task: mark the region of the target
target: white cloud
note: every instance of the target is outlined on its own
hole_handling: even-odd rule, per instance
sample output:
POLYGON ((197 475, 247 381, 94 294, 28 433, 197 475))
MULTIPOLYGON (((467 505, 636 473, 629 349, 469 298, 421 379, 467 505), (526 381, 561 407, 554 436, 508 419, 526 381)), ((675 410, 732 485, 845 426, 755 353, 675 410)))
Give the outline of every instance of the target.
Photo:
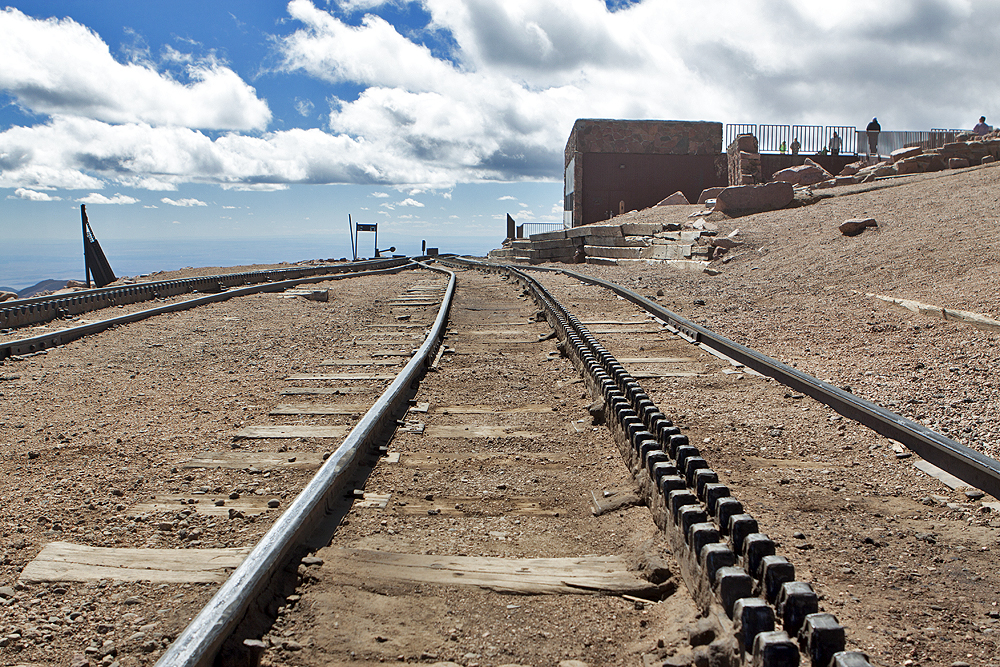
POLYGON ((383 203, 379 205, 380 207, 385 208, 389 210, 394 210, 395 208, 396 207, 392 204, 388 203, 383 203))
POLYGON ((38 20, 9 7, 0 11, 0 88, 14 97, 18 104, 34 113, 79 116, 114 123, 146 123, 159 126, 178 126, 219 130, 226 129, 248 130, 265 128, 272 117, 268 106, 235 72, 212 58, 195 59, 168 52, 168 60, 183 65, 187 84, 157 70, 151 62, 120 63, 113 58, 107 44, 95 32, 69 18, 38 20))
POLYGON ((25 188, 16 188, 13 196, 9 194, 8 199, 19 199, 38 202, 61 201, 61 197, 50 195, 47 193, 37 191, 25 188))
POLYGON ((298 114, 304 117, 310 116, 313 113, 315 106, 310 100, 296 98, 294 106, 298 114))
POLYGON ((35 20, 12 8, 0 12, 0 90, 28 112, 50 115, 31 127, 12 126, 0 133, 0 187, 34 190, 128 188, 168 191, 190 182, 215 184, 229 190, 279 191, 294 183, 352 183, 397 189, 404 197, 445 190, 461 182, 561 180, 564 144, 576 117, 657 118, 771 123, 864 124, 877 113, 885 130, 967 126, 1000 105, 1000 89, 981 85, 993 78, 995 26, 1000 24, 1000 4, 968 0, 926 0, 886 4, 847 0, 706 0, 700 3, 647 0, 610 12, 603 0, 411 0, 431 18, 426 26, 409 26, 404 34, 383 18, 368 14, 355 25, 342 18, 407 1, 347 0, 325 3, 291 0, 284 34, 273 39, 280 68, 268 76, 293 73, 345 88, 331 89, 327 128, 266 131, 271 111, 236 73, 216 60, 168 50, 163 72, 141 55, 123 63, 114 60, 104 40, 73 20, 35 20), (210 135, 200 130, 235 129, 210 135))
POLYGON ((407 198, 397 203, 399 206, 422 207, 426 206, 424 204, 418 201, 411 198, 407 198))
POLYGON ((151 204, 149 205, 144 205, 143 208, 146 209, 156 209, 160 208, 155 205, 151 204))
POLYGON ((191 198, 187 198, 176 200, 164 197, 159 200, 163 203, 179 207, 203 207, 208 206, 208 204, 197 199, 191 198))
POLYGON ((91 193, 87 196, 76 200, 77 202, 87 204, 111 204, 122 205, 138 203, 138 199, 118 193, 109 198, 102 194, 98 193, 91 193))
POLYGON ((372 197, 379 198, 387 198, 391 196, 387 193, 383 192, 372 192, 370 196, 372 197))
POLYGON ((505 195, 498 198, 497 201, 502 201, 509 200, 516 201, 517 198, 513 196, 509 195, 505 195))

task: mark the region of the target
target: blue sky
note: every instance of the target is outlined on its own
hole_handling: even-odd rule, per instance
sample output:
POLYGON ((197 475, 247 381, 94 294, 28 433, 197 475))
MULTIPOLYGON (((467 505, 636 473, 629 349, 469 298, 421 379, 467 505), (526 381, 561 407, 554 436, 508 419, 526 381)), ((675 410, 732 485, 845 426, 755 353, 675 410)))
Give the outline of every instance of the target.
MULTIPOLYGON (((993 81, 1000 24, 1000 3, 977 0, 903 0, 876 4, 865 0, 707 0, 697 3, 669 0, 296 0, 290 2, 49 0, 12 2, 0 15, 0 262, 21 244, 78 239, 80 203, 86 203, 97 236, 120 244, 238 236, 270 248, 281 261, 282 240, 345 237, 346 219, 380 223, 381 238, 411 254, 423 239, 445 251, 484 252, 501 242, 507 212, 521 222, 559 222, 563 147, 576 117, 654 118, 767 123, 862 125, 877 114, 884 129, 970 127, 981 114, 991 119, 1000 97, 993 81)), ((10 284, 0 263, 0 284, 10 284)))

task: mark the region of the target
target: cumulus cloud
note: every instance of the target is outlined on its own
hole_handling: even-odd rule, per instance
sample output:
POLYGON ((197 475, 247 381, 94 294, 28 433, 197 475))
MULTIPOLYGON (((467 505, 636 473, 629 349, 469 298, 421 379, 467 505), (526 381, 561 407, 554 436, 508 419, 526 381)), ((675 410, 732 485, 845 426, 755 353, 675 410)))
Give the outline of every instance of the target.
POLYGON ((68 114, 115 123, 139 123, 221 130, 228 129, 245 130, 264 129, 272 116, 267 104, 232 70, 211 58, 197 59, 179 57, 176 52, 168 53, 168 59, 183 66, 188 82, 184 83, 160 72, 149 62, 120 63, 113 58, 107 45, 95 32, 69 18, 38 20, 9 7, 0 12, 0 88, 12 96, 18 104, 34 113, 57 115, 68 114))
POLYGON ((516 201, 517 198, 513 196, 509 195, 505 195, 500 197, 496 200, 500 201, 504 201, 507 200, 516 201))
POLYGON ((422 207, 426 206, 423 203, 418 201, 411 198, 407 198, 397 203, 399 206, 422 207))
POLYGON ((117 193, 110 198, 100 193, 91 193, 87 196, 76 200, 77 202, 85 204, 114 204, 119 205, 136 204, 139 200, 129 196, 117 193))
POLYGON ((372 192, 370 196, 377 198, 387 198, 391 196, 387 193, 383 192, 372 192))
POLYGON ((24 188, 16 188, 13 196, 9 194, 8 199, 19 199, 38 202, 61 201, 61 197, 50 195, 47 193, 24 188))
POLYGON ((194 198, 187 198, 176 200, 164 197, 160 201, 166 204, 179 207, 205 207, 209 204, 194 198))
MULTIPOLYGON (((859 0, 707 0, 694 4, 663 0, 607 3, 603 0, 349 0, 324 3, 294 0, 287 4, 289 19, 273 39, 277 66, 268 76, 304 75, 331 88, 325 128, 268 131, 270 110, 251 87, 223 63, 174 51, 166 56, 183 77, 161 72, 147 58, 118 63, 98 34, 69 19, 36 20, 12 8, 0 12, 0 90, 29 112, 48 115, 36 125, 0 131, 0 187, 40 190, 51 188, 96 190, 113 186, 172 191, 185 182, 212 183, 230 190, 279 190, 295 183, 350 183, 393 188, 409 194, 447 190, 460 182, 561 180, 565 141, 576 117, 657 118, 737 122, 862 125, 877 114, 885 130, 967 126, 1000 104, 1000 90, 981 83, 993 79, 994 26, 1000 25, 1000 5, 979 0, 917 0, 882 4, 859 0), (384 5, 412 4, 429 19, 426 25, 399 29, 377 13, 384 5)), ((316 113, 305 100, 297 100, 299 113, 316 113)))

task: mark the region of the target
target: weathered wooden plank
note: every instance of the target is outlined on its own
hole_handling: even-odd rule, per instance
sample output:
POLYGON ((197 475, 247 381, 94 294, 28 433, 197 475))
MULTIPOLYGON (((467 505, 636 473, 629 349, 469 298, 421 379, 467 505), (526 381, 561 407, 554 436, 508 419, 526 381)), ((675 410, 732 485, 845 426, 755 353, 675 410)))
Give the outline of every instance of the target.
POLYGON ((914 462, 914 467, 928 475, 940 481, 951 489, 966 488, 971 487, 967 482, 924 460, 919 460, 914 462))
POLYGON ((279 392, 280 395, 344 395, 354 393, 364 393, 371 390, 361 387, 292 387, 284 389, 279 392))
POLYGON ((501 516, 512 515, 535 516, 566 516, 566 509, 556 507, 545 507, 539 498, 520 496, 498 497, 468 496, 442 496, 434 495, 433 500, 429 501, 422 499, 409 499, 397 502, 392 509, 395 513, 405 515, 468 516, 501 516))
POLYGON ((389 456, 395 454, 399 462, 404 466, 425 469, 431 469, 439 467, 442 461, 465 463, 473 463, 488 461, 499 464, 517 461, 519 465, 535 467, 541 467, 555 465, 564 465, 571 458, 567 455, 547 454, 510 454, 498 452, 487 453, 451 452, 424 452, 407 453, 393 452, 389 456))
POLYGON ((173 494, 167 495, 156 495, 150 501, 138 504, 133 509, 136 513, 159 512, 169 511, 176 512, 182 509, 192 511, 205 516, 228 516, 231 509, 239 511, 246 515, 256 515, 261 514, 271 509, 267 505, 270 496, 249 496, 230 501, 227 496, 221 494, 194 496, 180 496, 173 494), (215 504, 216 500, 221 500, 225 503, 221 506, 215 504), (195 500, 194 505, 189 502, 195 500))
POLYGON ((398 359, 327 359, 320 362, 319 366, 398 366, 402 361, 398 359))
POLYGON ((490 437, 502 438, 519 437, 530 438, 541 437, 542 434, 523 430, 512 430, 499 426, 469 425, 429 425, 425 428, 424 435, 428 437, 443 438, 457 438, 490 437))
POLYGON ((301 403, 299 404, 279 404, 269 412, 269 415, 275 416, 286 415, 357 415, 364 414, 371 406, 371 404, 342 404, 338 405, 301 403))
POLYGON ((54 542, 45 546, 36 558, 25 567, 20 577, 23 582, 83 582, 104 579, 123 581, 148 581, 156 583, 222 583, 249 553, 252 547, 225 549, 135 549, 90 547, 62 542, 54 542))
POLYGON ((553 411, 552 406, 541 404, 529 404, 508 408, 498 409, 494 406, 486 405, 469 405, 437 406, 429 410, 434 414, 510 414, 533 413, 548 413, 553 411))
POLYGON ((243 470, 254 469, 263 471, 278 468, 315 469, 322 465, 325 454, 316 452, 251 452, 239 450, 218 452, 208 452, 197 454, 184 464, 183 468, 214 468, 243 470))
POLYGON ((650 599, 659 599, 665 585, 656 586, 628 571, 626 562, 617 556, 550 559, 515 559, 404 554, 353 549, 331 549, 320 552, 325 561, 322 567, 336 578, 351 582, 385 580, 432 584, 476 586, 504 593, 531 594, 627 594, 650 599))
POLYGON ((254 439, 309 438, 343 438, 350 430, 350 426, 324 426, 291 425, 287 426, 254 426, 246 427, 233 435, 235 439, 254 439))
POLYGON ((304 381, 335 380, 343 381, 350 380, 393 380, 397 376, 393 374, 363 373, 336 373, 334 374, 306 374, 289 376, 285 378, 288 381, 304 381))

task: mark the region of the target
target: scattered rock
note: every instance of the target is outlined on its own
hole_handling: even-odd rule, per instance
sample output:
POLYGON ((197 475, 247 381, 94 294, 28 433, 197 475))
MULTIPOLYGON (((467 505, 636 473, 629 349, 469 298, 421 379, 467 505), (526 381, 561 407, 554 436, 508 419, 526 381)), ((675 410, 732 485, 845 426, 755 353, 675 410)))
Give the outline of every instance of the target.
POLYGON ((16 293, 5 291, 0 291, 0 302, 17 299, 18 297, 16 293))
POLYGON ((683 205, 690 205, 690 203, 682 191, 678 191, 657 203, 656 206, 683 205))
POLYGON ((841 233, 846 236, 855 236, 859 234, 869 227, 877 227, 876 221, 872 218, 858 218, 854 219, 850 219, 841 224, 838 228, 841 233))
POLYGON ((324 560, 321 558, 314 556, 306 556, 301 559, 301 564, 308 566, 318 566, 323 564, 324 560))
POLYGON ((972 500, 977 500, 983 498, 985 495, 983 491, 976 489, 969 489, 964 492, 966 497, 972 500))
POLYGON ((696 624, 688 630, 690 645, 694 647, 699 646, 707 645, 713 642, 716 637, 718 628, 714 622, 708 618, 700 618, 696 624))
POLYGON ((278 499, 273 498, 268 500, 267 505, 270 508, 276 508, 280 506, 280 500, 278 499))
POLYGON ((833 175, 828 172, 821 166, 808 158, 806 158, 805 164, 791 167, 776 172, 772 177, 772 181, 789 183, 795 185, 811 185, 833 179, 833 175))
POLYGON ((924 151, 918 146, 911 147, 906 147, 895 150, 890 155, 890 162, 895 163, 908 158, 920 155, 924 151))
POLYGON ((769 211, 783 208, 791 202, 794 196, 794 190, 791 183, 783 182, 773 182, 762 185, 748 185, 728 187, 718 194, 714 210, 730 214, 769 211))
POLYGON ((592 418, 592 425, 600 425, 605 423, 606 417, 606 405, 603 398, 599 398, 588 407, 588 411, 592 418))

